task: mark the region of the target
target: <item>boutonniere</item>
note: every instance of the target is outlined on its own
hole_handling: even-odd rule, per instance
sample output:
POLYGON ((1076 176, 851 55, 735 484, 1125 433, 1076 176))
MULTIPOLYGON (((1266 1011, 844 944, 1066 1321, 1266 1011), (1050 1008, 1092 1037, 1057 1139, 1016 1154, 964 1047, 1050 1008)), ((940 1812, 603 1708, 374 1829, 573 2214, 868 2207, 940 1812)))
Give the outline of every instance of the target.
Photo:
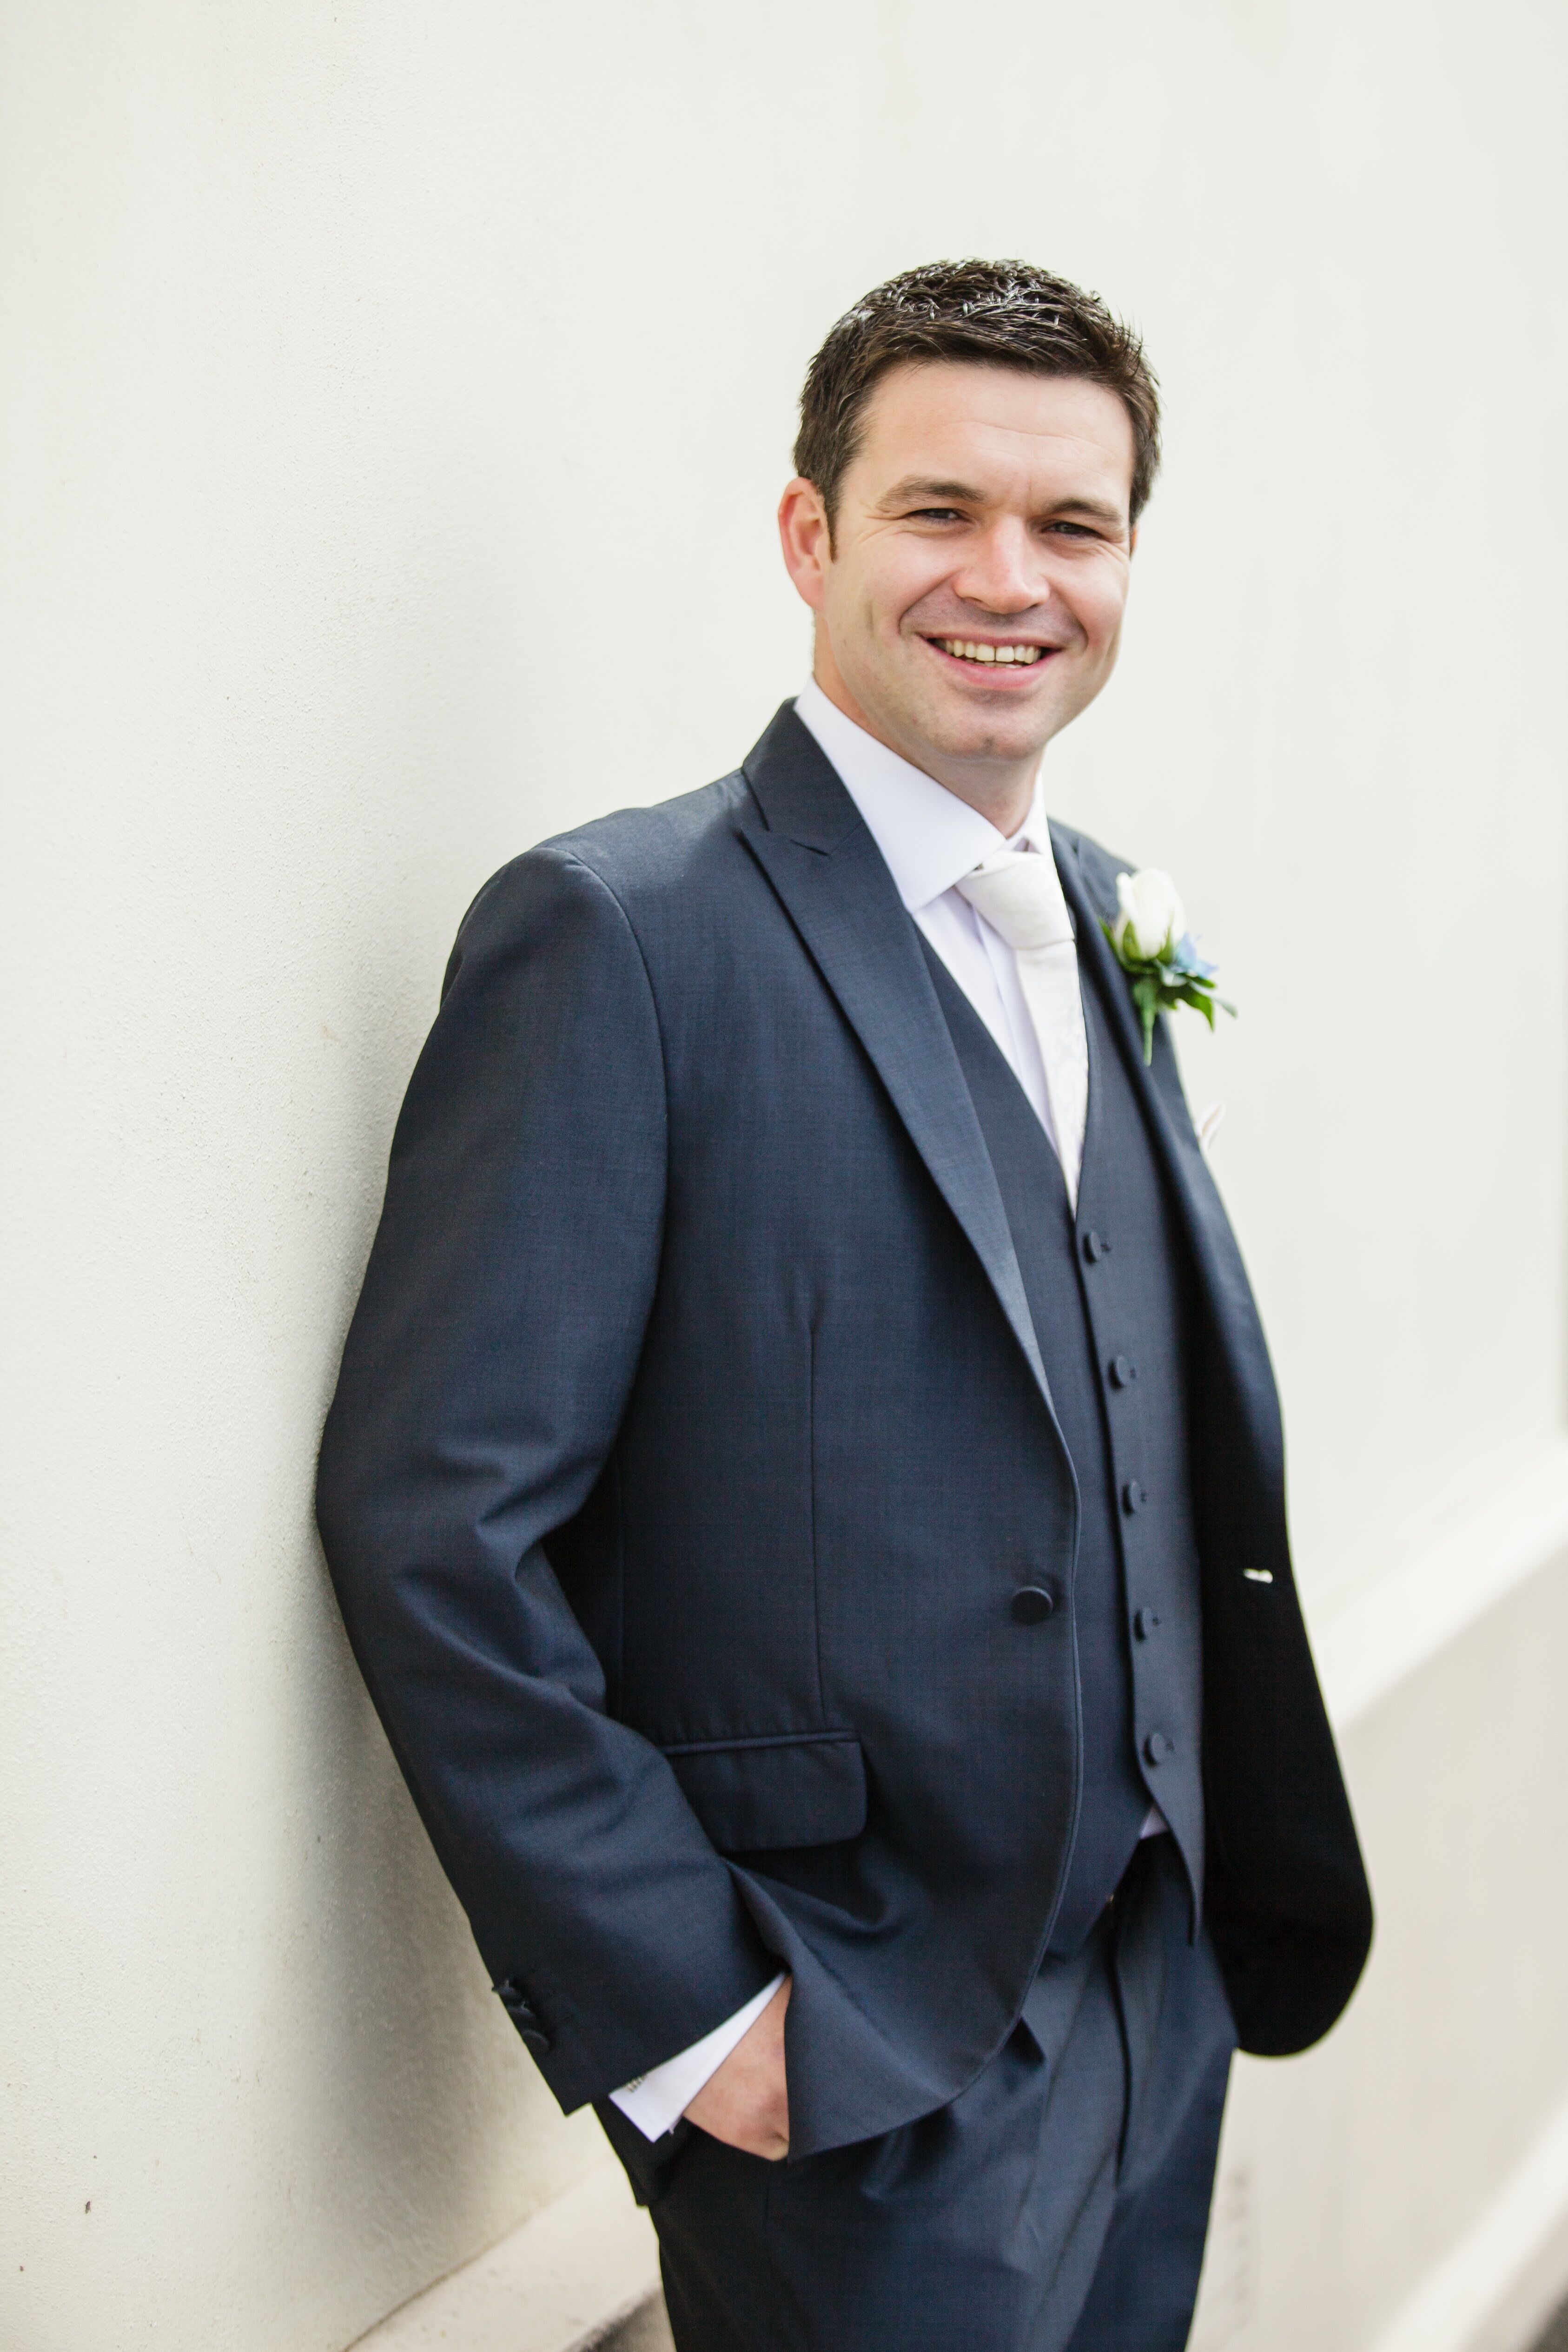
POLYGON ((1119 912, 1115 921, 1101 924, 1118 961, 1131 980, 1131 992, 1142 1019, 1144 1065, 1151 1064, 1155 1021, 1159 1012, 1185 1004, 1200 1013, 1213 1030, 1216 1004, 1235 1017, 1236 1007, 1214 995, 1213 983, 1216 967, 1201 960, 1185 925, 1184 910, 1171 877, 1157 868, 1117 876, 1119 912))

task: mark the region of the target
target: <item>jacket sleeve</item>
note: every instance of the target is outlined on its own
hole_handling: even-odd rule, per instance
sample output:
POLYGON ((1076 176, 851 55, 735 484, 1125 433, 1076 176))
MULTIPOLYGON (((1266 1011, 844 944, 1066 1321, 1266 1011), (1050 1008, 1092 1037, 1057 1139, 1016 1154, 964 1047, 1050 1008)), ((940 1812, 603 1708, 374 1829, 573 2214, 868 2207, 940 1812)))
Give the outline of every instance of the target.
POLYGON ((655 1003, 637 942, 616 897, 585 866, 558 848, 520 858, 488 885, 463 922, 437 1023, 416 1067, 394 1138, 385 1202, 323 1437, 318 1496, 320 1527, 352 1644, 420 1812, 502 1996, 563 2108, 602 2096, 698 2040, 756 1993, 775 1973, 725 1868, 656 1748, 606 1714, 603 1672, 545 1558, 543 1541, 578 1512, 606 1463, 629 1392, 658 1277, 665 1190, 665 1074, 655 1003))

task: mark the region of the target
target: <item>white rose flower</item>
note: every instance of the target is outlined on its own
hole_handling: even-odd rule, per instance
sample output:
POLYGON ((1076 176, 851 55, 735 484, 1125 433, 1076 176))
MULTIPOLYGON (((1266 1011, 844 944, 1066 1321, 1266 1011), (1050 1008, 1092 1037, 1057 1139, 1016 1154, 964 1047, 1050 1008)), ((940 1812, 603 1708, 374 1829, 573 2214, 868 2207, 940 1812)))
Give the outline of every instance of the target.
POLYGON ((1132 875, 1121 874, 1116 877, 1120 912, 1112 935, 1116 949, 1141 958, 1158 960, 1179 942, 1187 929, 1184 908, 1171 876, 1158 869, 1142 869, 1132 875))

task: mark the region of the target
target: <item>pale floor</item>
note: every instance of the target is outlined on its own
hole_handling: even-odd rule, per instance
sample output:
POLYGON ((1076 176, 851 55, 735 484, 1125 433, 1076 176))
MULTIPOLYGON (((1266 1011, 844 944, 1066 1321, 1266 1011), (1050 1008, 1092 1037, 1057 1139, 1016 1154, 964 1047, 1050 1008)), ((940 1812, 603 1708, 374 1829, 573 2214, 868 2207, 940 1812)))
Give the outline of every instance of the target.
MULTIPOLYGON (((674 2352, 661 2298, 622 2326, 598 2347, 598 2352, 674 2352)), ((1534 2352, 1568 2352, 1568 2303, 1564 2303, 1539 2340, 1534 2352)))

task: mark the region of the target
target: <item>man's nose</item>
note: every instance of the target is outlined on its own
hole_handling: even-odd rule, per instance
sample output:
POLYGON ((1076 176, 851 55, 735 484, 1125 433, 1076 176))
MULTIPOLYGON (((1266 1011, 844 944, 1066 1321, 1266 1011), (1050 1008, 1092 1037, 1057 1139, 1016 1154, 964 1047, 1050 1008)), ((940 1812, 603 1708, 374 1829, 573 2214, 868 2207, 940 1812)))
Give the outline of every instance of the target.
POLYGON ((967 551, 965 561, 952 583, 956 593, 965 601, 994 614, 1016 614, 1048 601, 1052 587, 1040 548, 1022 523, 1002 522, 984 533, 983 539, 967 551))

